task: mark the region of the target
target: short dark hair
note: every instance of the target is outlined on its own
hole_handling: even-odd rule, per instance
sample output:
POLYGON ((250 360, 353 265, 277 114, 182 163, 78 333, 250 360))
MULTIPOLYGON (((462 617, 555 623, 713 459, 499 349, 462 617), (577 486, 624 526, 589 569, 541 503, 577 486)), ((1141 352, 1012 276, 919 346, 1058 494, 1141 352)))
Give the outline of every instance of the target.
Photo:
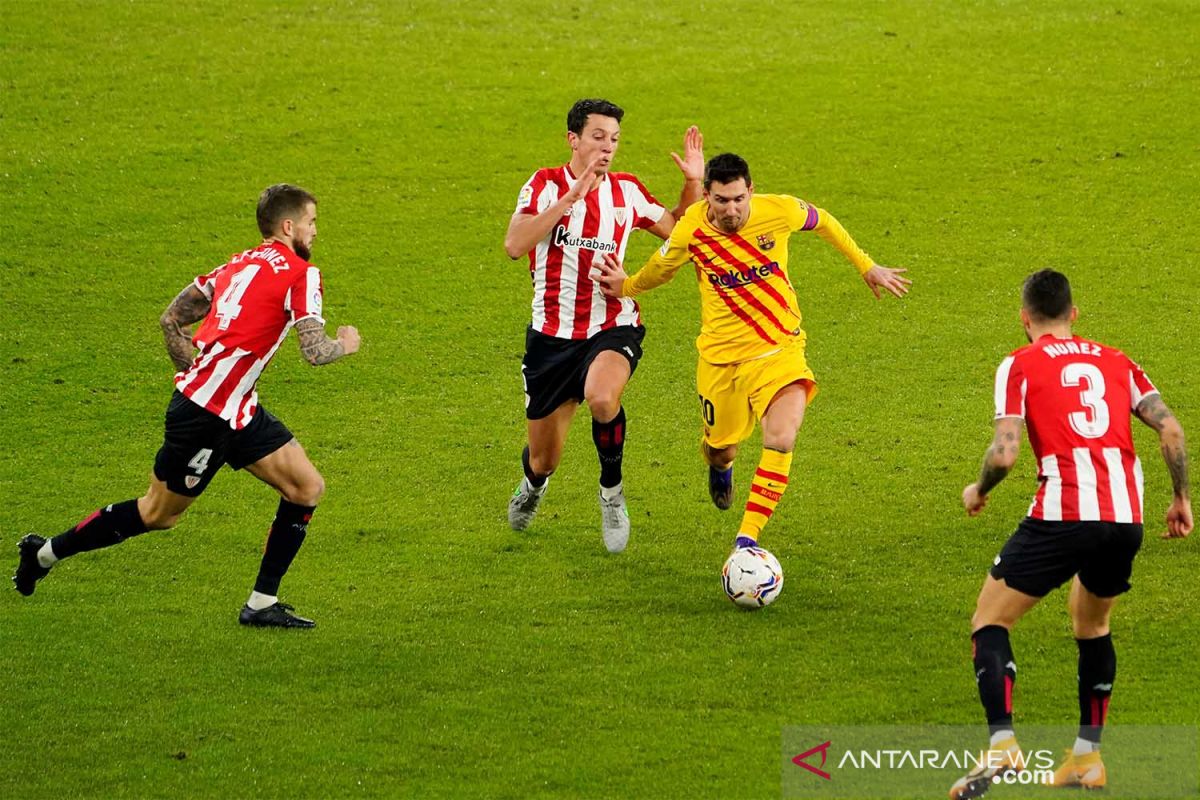
POLYGON ((713 157, 707 162, 702 186, 707 190, 713 182, 724 184, 732 183, 739 178, 744 178, 748 187, 752 184, 748 163, 740 156, 730 153, 724 153, 713 157))
POLYGON ((1068 318, 1073 306, 1070 284, 1065 275, 1051 269, 1043 269, 1029 275, 1024 282, 1022 290, 1022 302, 1027 311, 1034 317, 1041 320, 1058 320, 1068 318))
POLYGON ((310 203, 316 204, 317 200, 311 193, 300 187, 288 184, 276 184, 265 189, 260 196, 257 206, 256 215, 259 230, 265 236, 271 236, 283 219, 295 217, 303 213, 305 206, 310 203))
POLYGON ((604 99, 580 99, 572 106, 567 115, 567 130, 581 136, 586 123, 588 116, 593 114, 611 117, 619 123, 623 120, 624 110, 618 106, 604 99))

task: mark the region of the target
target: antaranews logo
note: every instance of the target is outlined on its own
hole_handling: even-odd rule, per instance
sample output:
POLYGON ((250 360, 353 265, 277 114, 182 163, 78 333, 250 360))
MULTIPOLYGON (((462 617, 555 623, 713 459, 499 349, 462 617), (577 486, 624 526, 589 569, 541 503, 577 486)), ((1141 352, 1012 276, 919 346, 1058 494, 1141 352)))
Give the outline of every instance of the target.
POLYGON ((827 741, 793 757, 791 762, 826 780, 831 780, 831 775, 827 772, 812 765, 807 763, 806 759, 819 752, 821 760, 819 765, 824 768, 827 758, 827 752, 831 745, 831 741, 827 741))
MULTIPOLYGON (((846 770, 938 770, 951 769, 958 770, 983 769, 998 770, 1004 766, 999 759, 1008 758, 1008 754, 990 750, 976 751, 953 749, 924 748, 920 749, 894 748, 849 749, 843 751, 831 769, 846 770)), ((1054 765, 1053 753, 1047 750, 1021 751, 1015 758, 1016 772, 1030 772, 1029 778, 1007 782, 1044 782, 1051 776, 1054 765)), ((832 780, 832 774, 824 769, 833 740, 828 740, 792 757, 792 763, 826 780, 832 780), (820 769, 807 761, 819 753, 820 757, 820 769)), ((993 782, 1000 782, 1004 776, 1000 775, 993 782)))
MULTIPOLYGON (((1005 787, 1000 793, 1017 800, 1052 785, 1059 763, 1059 749, 1074 742, 1079 729, 1073 725, 1044 726, 1024 725, 1017 731, 1022 746, 1001 752, 990 749, 987 730, 981 726, 949 726, 913 724, 889 726, 853 725, 785 726, 782 732, 780 758, 781 796, 795 800, 822 800, 826 798, 905 798, 941 796, 965 778, 980 778, 1005 787)), ((1107 777, 1105 793, 1108 800, 1200 797, 1200 726, 1106 726, 1103 754, 1107 777)))

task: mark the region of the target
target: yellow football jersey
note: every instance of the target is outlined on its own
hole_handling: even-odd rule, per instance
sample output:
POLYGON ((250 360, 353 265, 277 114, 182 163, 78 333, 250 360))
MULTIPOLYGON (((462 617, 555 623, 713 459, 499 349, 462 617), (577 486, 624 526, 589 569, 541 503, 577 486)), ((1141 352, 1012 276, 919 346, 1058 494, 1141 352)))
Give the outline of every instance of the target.
POLYGON ((624 294, 631 297, 670 281, 682 265, 691 260, 695 268, 701 299, 701 331, 696 344, 701 358, 713 364, 734 363, 763 356, 778 350, 800 332, 801 313, 788 269, 788 239, 794 231, 812 230, 843 253, 863 274, 875 264, 831 214, 790 195, 755 194, 751 197, 748 221, 736 234, 726 234, 708 222, 708 201, 694 203, 677 223, 667 241, 636 274, 624 281, 624 294))

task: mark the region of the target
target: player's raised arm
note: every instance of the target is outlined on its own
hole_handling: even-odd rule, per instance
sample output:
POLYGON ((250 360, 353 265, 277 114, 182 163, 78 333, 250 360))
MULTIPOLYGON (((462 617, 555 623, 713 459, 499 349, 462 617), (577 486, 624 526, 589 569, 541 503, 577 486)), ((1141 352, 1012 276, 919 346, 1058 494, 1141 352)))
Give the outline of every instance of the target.
POLYGON ((596 170, 602 160, 598 157, 586 166, 581 176, 568 191, 554 203, 537 214, 523 213, 519 211, 512 216, 504 239, 504 249, 509 258, 515 260, 529 253, 541 240, 545 238, 570 207, 585 196, 596 184, 596 170))
POLYGON ((185 327, 201 320, 207 315, 212 303, 207 295, 193 283, 184 288, 174 299, 160 317, 160 323, 168 353, 177 370, 184 371, 191 365, 194 355, 190 331, 185 327))
POLYGON ((1160 450, 1171 476, 1173 488, 1173 498, 1166 515, 1167 531, 1163 538, 1181 538, 1189 535, 1193 527, 1185 436, 1181 424, 1156 392, 1144 398, 1134 410, 1139 419, 1158 433, 1160 440, 1160 450))
POLYGON ((298 336, 300 348, 303 356, 311 365, 316 366, 327 364, 358 351, 360 344, 360 335, 354 326, 340 326, 337 330, 337 339, 326 336, 324 324, 316 317, 307 317, 298 321, 295 326, 298 336))
POLYGON ((1005 478, 1015 464, 1018 456, 1023 420, 1018 417, 1002 417, 996 420, 994 438, 985 455, 979 479, 965 488, 962 495, 962 502, 969 516, 977 516, 986 505, 987 497, 991 490, 1005 478))
POLYGON ((663 239, 668 237, 675 224, 692 204, 699 201, 703 195, 703 180, 705 164, 703 152, 703 136, 696 125, 688 128, 684 138, 684 153, 682 157, 674 152, 669 153, 684 176, 684 182, 678 205, 663 215, 655 225, 647 230, 663 239))

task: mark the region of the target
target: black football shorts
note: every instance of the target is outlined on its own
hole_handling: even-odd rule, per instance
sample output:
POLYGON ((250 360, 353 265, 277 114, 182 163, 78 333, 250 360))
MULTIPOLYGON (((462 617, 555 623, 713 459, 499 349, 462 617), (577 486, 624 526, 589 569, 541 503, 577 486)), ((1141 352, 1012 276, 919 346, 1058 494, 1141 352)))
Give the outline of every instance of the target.
POLYGON ((631 375, 636 369, 642 355, 641 344, 645 334, 645 327, 623 325, 601 331, 590 339, 580 340, 562 339, 541 334, 531 327, 527 330, 525 354, 522 365, 527 420, 546 418, 564 403, 572 400, 583 402, 587 372, 593 360, 604 351, 618 352, 629 361, 631 375))
POLYGON ((193 497, 200 495, 223 464, 227 463, 235 470, 252 464, 290 442, 294 437, 286 426, 260 405, 250 421, 242 430, 233 430, 227 421, 208 411, 176 391, 172 397, 165 415, 164 441, 155 459, 154 474, 173 492, 193 497))
POLYGON ((1026 517, 1006 542, 990 571, 992 577, 1004 580, 1008 586, 1030 595, 1041 598, 1077 574, 1086 590, 1100 597, 1114 597, 1129 590, 1133 562, 1143 540, 1142 524, 1087 521, 1046 521, 1026 517))

